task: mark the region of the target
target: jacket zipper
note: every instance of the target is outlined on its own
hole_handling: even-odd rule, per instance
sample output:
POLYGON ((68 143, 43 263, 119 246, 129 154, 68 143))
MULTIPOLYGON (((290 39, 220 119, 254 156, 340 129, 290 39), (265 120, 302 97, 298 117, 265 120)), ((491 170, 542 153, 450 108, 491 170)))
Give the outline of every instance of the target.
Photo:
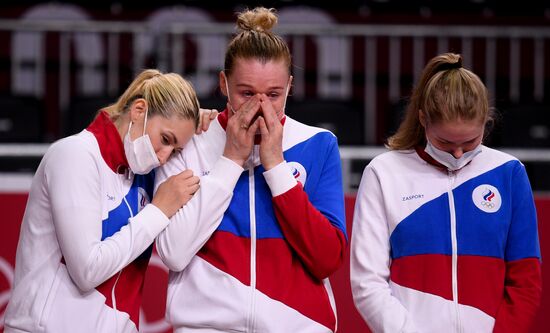
MULTIPOLYGON (((112 304, 113 308, 115 311, 115 332, 118 332, 118 323, 116 311, 118 310, 117 307, 116 295, 115 293, 118 282, 120 277, 123 270, 123 267, 118 273, 114 284, 113 285, 111 292, 112 304)), ((131 218, 135 217, 134 216, 133 212, 125 196, 123 196, 123 200, 125 203, 128 209, 131 218)))
POLYGON ((453 184, 456 178, 455 172, 449 171, 448 174, 450 178, 449 181, 449 188, 448 193, 449 201, 450 223, 451 234, 452 256, 452 290, 453 300, 455 311, 455 324, 456 332, 462 333, 462 328, 460 315, 460 311, 458 301, 458 272, 457 274, 458 266, 458 250, 457 237, 456 214, 453 191, 453 184))
POLYGON ((249 168, 249 203, 250 225, 251 246, 250 259, 250 289, 251 293, 250 296, 250 303, 248 323, 248 327, 247 332, 254 332, 255 322, 255 301, 256 279, 256 227, 255 204, 254 162, 255 150, 254 148, 249 168))

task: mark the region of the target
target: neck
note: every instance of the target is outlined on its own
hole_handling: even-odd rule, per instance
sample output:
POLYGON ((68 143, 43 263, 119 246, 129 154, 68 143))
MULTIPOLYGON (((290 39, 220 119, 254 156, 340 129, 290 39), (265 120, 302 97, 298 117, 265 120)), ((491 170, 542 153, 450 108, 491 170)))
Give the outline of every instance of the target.
POLYGON ((114 123, 114 124, 121 138, 122 141, 126 135, 128 131, 130 119, 129 119, 128 115, 126 115, 119 117, 114 123))

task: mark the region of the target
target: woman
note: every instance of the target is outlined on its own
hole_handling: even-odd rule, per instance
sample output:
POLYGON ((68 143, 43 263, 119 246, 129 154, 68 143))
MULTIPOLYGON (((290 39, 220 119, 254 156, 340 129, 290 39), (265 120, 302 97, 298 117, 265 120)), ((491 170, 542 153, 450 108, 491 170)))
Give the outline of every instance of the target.
POLYGON ((5 314, 5 332, 137 332, 142 286, 154 239, 169 223, 169 218, 190 199, 199 187, 199 180, 188 170, 162 183, 153 197, 154 168, 163 164, 190 140, 198 126, 199 106, 193 87, 177 74, 163 74, 155 70, 146 70, 139 74, 115 104, 102 110, 88 128, 79 133, 53 143, 44 156, 33 180, 22 225, 16 257, 15 276, 12 295, 5 314))
MULTIPOLYGON (((209 231, 202 234, 205 243, 194 256, 179 241, 187 234, 174 222, 158 237, 157 248, 161 257, 170 269, 167 309, 167 318, 177 332, 225 332, 229 331, 266 332, 333 332, 336 328, 335 305, 327 278, 341 265, 347 243, 344 218, 344 204, 339 153, 336 136, 325 130, 307 126, 285 116, 285 105, 291 82, 289 49, 283 39, 270 31, 278 20, 273 10, 257 8, 240 14, 237 21, 238 33, 229 44, 225 58, 225 70, 220 73, 220 89, 228 98, 227 108, 211 124, 208 132, 194 138, 186 148, 158 172, 159 181, 188 167, 201 176, 201 192, 205 189, 204 183, 212 174, 212 165, 227 148, 237 145, 235 138, 247 138, 248 150, 239 159, 245 170, 227 175, 233 182, 233 198, 221 205, 207 207, 215 220, 209 231), (229 134, 233 131, 237 133, 234 138, 229 134)), ((194 197, 187 206, 199 201, 194 197)))
POLYGON ((351 249, 351 282, 355 305, 373 332, 528 332, 541 297, 540 255, 535 207, 531 189, 524 167, 516 158, 482 145, 486 126, 492 119, 487 90, 477 75, 462 67, 461 55, 448 53, 437 56, 429 62, 412 94, 405 118, 398 130, 388 141, 390 151, 374 158, 365 169, 358 192, 354 215, 351 249))

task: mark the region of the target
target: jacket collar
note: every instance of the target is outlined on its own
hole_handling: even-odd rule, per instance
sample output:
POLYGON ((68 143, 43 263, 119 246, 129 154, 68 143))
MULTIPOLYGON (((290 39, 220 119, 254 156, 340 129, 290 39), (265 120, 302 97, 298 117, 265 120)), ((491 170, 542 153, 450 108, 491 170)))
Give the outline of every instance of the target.
POLYGON ((102 157, 109 167, 116 173, 125 173, 128 168, 128 162, 125 155, 124 148, 119 132, 106 111, 102 110, 86 129, 94 135, 98 143, 102 157))

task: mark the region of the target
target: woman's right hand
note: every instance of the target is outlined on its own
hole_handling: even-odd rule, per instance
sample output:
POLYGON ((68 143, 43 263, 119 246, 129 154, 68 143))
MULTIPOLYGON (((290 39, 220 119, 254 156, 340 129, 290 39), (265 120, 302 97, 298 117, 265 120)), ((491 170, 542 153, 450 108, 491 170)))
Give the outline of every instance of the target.
POLYGON ((226 142, 223 155, 243 167, 245 161, 247 160, 252 150, 254 143, 254 138, 259 127, 259 123, 257 119, 251 124, 251 122, 254 117, 260 110, 260 102, 261 100, 259 95, 255 95, 247 101, 233 114, 229 102, 227 105, 229 116, 226 131, 226 142))
POLYGON ((187 203, 198 190, 200 187, 200 180, 198 176, 193 176, 193 172, 190 170, 186 170, 178 174, 170 177, 158 187, 153 199, 152 204, 159 208, 169 219, 182 207, 187 203))

